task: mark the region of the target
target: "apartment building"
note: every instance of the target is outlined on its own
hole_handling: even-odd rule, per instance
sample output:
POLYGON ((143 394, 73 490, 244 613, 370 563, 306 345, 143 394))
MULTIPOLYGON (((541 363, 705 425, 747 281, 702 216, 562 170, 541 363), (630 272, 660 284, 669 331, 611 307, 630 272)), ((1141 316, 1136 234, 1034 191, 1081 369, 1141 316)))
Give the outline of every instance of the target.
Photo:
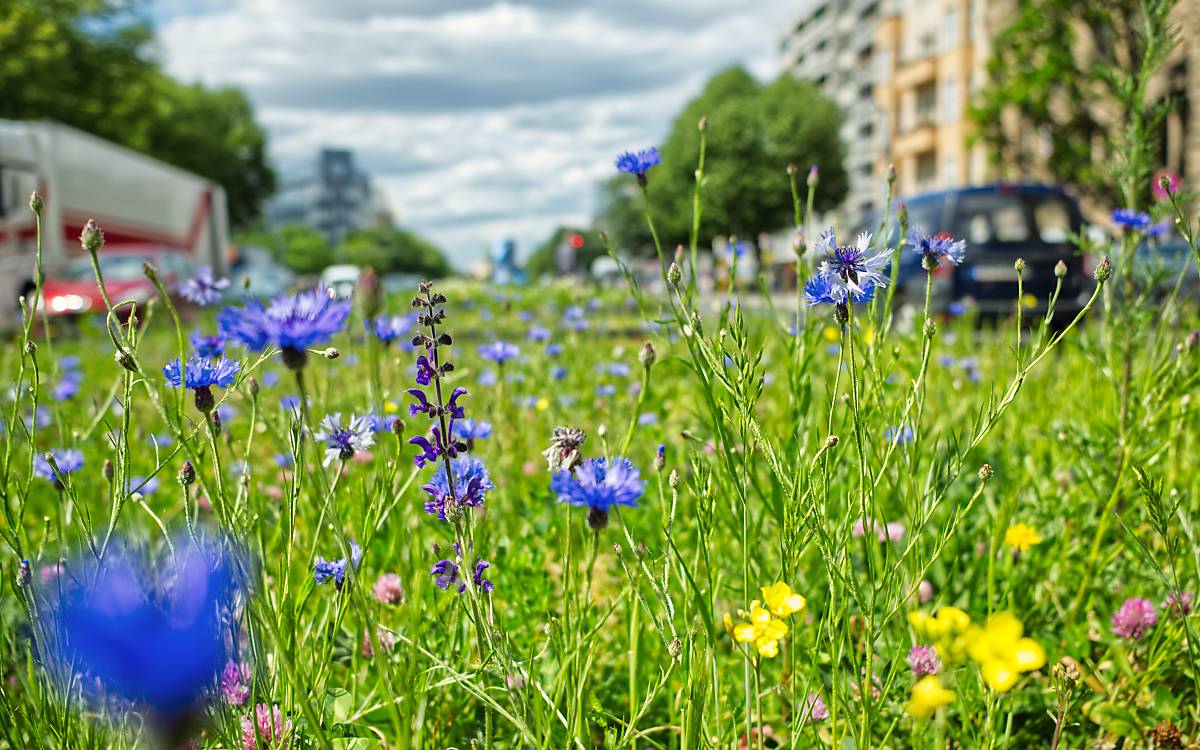
POLYGON ((320 151, 314 164, 304 169, 285 175, 279 191, 266 208, 268 223, 274 227, 296 224, 309 226, 323 232, 330 244, 338 244, 349 232, 383 223, 390 223, 391 219, 382 194, 373 188, 369 176, 358 168, 352 151, 327 148, 320 151))
POLYGON ((988 176, 987 154, 982 146, 968 147, 967 107, 971 96, 984 81, 993 23, 989 21, 985 0, 892 0, 878 26, 874 38, 879 67, 875 101, 880 113, 881 141, 877 157, 877 169, 894 163, 897 173, 897 191, 902 196, 933 189, 983 182, 988 176))
POLYGON ((876 63, 875 32, 887 0, 809 0, 796 20, 781 40, 781 68, 799 78, 811 80, 841 108, 844 117, 840 135, 846 147, 845 169, 848 175, 849 190, 844 206, 846 217, 851 222, 880 205, 884 194, 883 172, 878 165, 878 156, 881 146, 875 90, 878 68, 876 63))

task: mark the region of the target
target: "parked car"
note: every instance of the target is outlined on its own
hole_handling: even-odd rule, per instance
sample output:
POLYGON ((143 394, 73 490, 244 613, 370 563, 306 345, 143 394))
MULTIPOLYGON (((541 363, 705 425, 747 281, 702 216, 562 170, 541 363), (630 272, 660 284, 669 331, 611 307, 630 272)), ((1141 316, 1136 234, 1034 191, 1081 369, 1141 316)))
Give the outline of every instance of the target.
POLYGON ((338 298, 350 298, 354 293, 362 270, 358 266, 342 264, 340 265, 332 265, 325 268, 321 275, 320 280, 322 284, 330 289, 338 298))
MULTIPOLYGON (((1056 310, 1070 314, 1081 308, 1087 293, 1082 256, 1077 254, 1070 238, 1083 227, 1083 218, 1076 200, 1059 187, 1035 184, 992 184, 923 194, 904 200, 911 227, 919 226, 927 233, 947 232, 967 243, 966 259, 959 267, 944 264, 935 271, 931 297, 934 309, 945 310, 952 301, 971 302, 982 314, 1007 314, 1013 310, 1018 296, 1014 262, 1019 258, 1024 259, 1023 291, 1035 311, 1044 311, 1056 283, 1054 268, 1062 260, 1068 268, 1056 310)), ((926 276, 919 255, 906 246, 899 251, 900 270, 897 294, 901 304, 923 304, 926 276)), ((894 218, 886 231, 889 246, 900 243, 898 222, 894 218)), ((869 231, 879 230, 879 215, 867 219, 861 228, 869 231)))
MULTIPOLYGON (((156 293, 154 285, 144 274, 144 266, 148 263, 154 266, 162 283, 178 304, 183 299, 175 297, 180 283, 195 276, 195 268, 190 253, 180 248, 152 245, 106 245, 98 257, 99 264, 107 292, 114 305, 124 301, 145 302, 156 293)), ((60 272, 47 278, 38 307, 39 311, 44 309, 49 317, 63 317, 105 311, 105 305, 96 280, 90 257, 78 256, 67 262, 60 272)), ((130 308, 126 307, 121 310, 123 316, 128 314, 130 308)))

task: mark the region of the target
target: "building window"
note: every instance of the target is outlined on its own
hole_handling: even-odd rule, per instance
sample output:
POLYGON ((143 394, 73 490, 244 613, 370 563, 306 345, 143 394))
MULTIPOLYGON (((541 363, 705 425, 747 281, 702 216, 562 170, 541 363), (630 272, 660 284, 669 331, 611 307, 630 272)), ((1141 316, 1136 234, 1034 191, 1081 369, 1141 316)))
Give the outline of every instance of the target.
POLYGON ((946 7, 944 15, 944 27, 942 37, 943 49, 949 50, 957 47, 960 41, 958 11, 956 6, 951 5, 946 7))
POLYGON ((950 186, 957 185, 959 181, 958 172, 958 167, 956 158, 951 156, 944 159, 942 166, 942 175, 941 180, 943 185, 950 186))
POLYGON ((956 77, 950 76, 943 81, 941 103, 941 120, 946 123, 958 121, 961 117, 961 108, 958 83, 956 77))
POLYGON ((918 155, 916 159, 916 183, 919 188, 925 188, 931 186, 937 178, 937 165, 936 154, 931 151, 918 155))
POLYGON ((918 87, 915 92, 914 113, 914 128, 934 123, 937 95, 935 83, 929 82, 918 87))

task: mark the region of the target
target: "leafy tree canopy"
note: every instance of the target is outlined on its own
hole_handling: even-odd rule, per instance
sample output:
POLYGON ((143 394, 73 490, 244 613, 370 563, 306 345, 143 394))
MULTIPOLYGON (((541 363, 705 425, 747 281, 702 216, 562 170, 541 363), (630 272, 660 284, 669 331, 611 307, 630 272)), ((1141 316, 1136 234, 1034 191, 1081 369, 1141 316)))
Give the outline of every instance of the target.
MULTIPOLYGON (((789 226, 793 219, 793 207, 786 167, 795 163, 805 174, 811 165, 818 166, 821 176, 814 203, 818 211, 835 207, 847 193, 847 177, 843 165, 844 149, 838 135, 841 118, 838 108, 811 83, 786 74, 764 85, 739 66, 716 73, 699 96, 691 101, 676 118, 661 151, 662 164, 650 171, 648 192, 657 229, 667 246, 687 241, 691 227, 691 208, 700 138, 699 121, 707 116, 707 150, 700 240, 703 246, 716 236, 736 234, 747 238, 789 226)), ((639 193, 632 179, 622 174, 602 187, 600 224, 608 229, 621 247, 642 251, 648 246, 639 193)))
POLYGON ((228 88, 213 90, 177 82, 166 75, 152 53, 153 33, 138 0, 10 0, 0 3, 0 104, 0 118, 19 120, 53 120, 84 130, 218 182, 226 189, 232 225, 239 228, 254 220, 276 183, 267 159, 265 134, 256 123, 249 102, 239 90, 228 88))

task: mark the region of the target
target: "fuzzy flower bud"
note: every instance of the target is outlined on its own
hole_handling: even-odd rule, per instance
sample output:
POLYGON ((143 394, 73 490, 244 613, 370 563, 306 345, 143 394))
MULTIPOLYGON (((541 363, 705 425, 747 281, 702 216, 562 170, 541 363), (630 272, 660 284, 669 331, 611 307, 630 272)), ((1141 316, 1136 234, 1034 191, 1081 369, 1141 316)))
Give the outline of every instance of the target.
POLYGON ((926 318, 923 328, 924 337, 931 338, 936 334, 937 326, 936 322, 931 318, 926 318))
POLYGON ((993 477, 994 473, 993 469, 989 464, 985 463, 979 468, 978 473, 979 479, 983 482, 987 482, 993 477))
POLYGON ((40 215, 44 205, 44 201, 40 193, 34 190, 31 194, 29 204, 32 211, 36 214, 40 215))
POLYGON ((798 172, 798 167, 794 164, 788 164, 786 170, 788 175, 795 176, 798 172))
POLYGON ((813 164, 810 168, 807 179, 807 187, 813 189, 819 184, 819 171, 817 165, 813 164))
POLYGON ((329 347, 322 352, 323 356, 330 360, 337 360, 340 356, 340 350, 334 347, 329 347))
POLYGON ((671 489, 677 489, 681 482, 681 478, 677 469, 673 469, 668 476, 668 484, 671 489))
POLYGON ((895 164, 889 164, 887 169, 886 178, 888 185, 890 186, 894 184, 897 178, 895 164))
POLYGON ((257 397, 260 391, 260 387, 257 379, 252 376, 247 379, 247 385, 249 392, 253 397, 257 397))
POLYGON ((672 286, 676 286, 680 283, 682 276, 682 272, 678 263, 672 262, 667 273, 667 280, 672 286))
POLYGON ((656 361, 657 353, 651 341, 645 341, 639 355, 639 360, 643 367, 648 368, 652 367, 656 361))
POLYGON ((825 446, 828 448, 832 448, 836 446, 839 442, 839 438, 835 435, 828 435, 825 441, 825 446))
POLYGON ((1094 271, 1094 278, 1099 284, 1103 284, 1111 277, 1112 271, 1112 264, 1108 257, 1104 255, 1094 271))
POLYGON ((698 131, 702 132, 706 131, 708 124, 708 118, 706 114, 699 119, 698 126, 698 131))
POLYGON ((1064 278, 1067 274, 1067 267, 1064 261, 1060 259, 1057 263, 1054 268, 1054 273, 1056 277, 1060 279, 1064 278))
POLYGON ((901 202, 898 206, 897 211, 897 218, 901 226, 907 226, 909 222, 909 214, 905 203, 901 202))
POLYGON ((1017 258, 1014 264, 1014 269, 1019 275, 1023 273, 1026 267, 1026 261, 1022 258, 1017 258))
POLYGON ((80 238, 81 246, 88 252, 93 255, 99 252, 104 244, 104 237, 103 232, 99 224, 95 220, 89 219, 82 230, 80 238))
POLYGON ((178 473, 178 480, 182 486, 189 486, 195 482, 196 478, 196 473, 194 467, 189 460, 185 460, 178 473))

